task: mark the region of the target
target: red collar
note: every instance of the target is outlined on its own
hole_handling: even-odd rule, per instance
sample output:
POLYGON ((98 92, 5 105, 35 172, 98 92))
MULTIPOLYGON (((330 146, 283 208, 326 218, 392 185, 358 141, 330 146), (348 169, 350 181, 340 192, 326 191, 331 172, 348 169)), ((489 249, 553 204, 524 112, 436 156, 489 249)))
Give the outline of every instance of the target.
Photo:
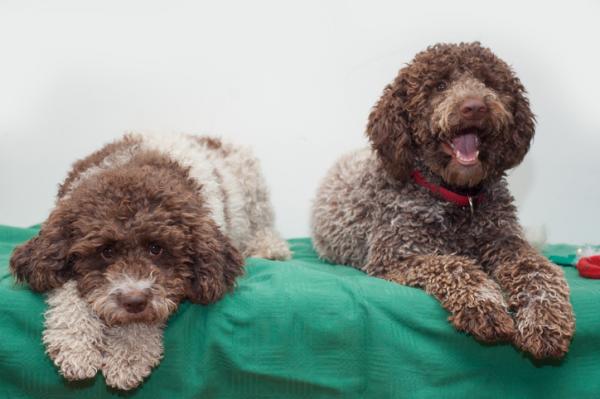
POLYGON ((484 198, 482 194, 475 196, 462 195, 449 190, 437 185, 428 182, 419 171, 416 170, 412 172, 411 176, 416 183, 421 186, 426 188, 433 193, 442 198, 457 205, 464 207, 469 206, 472 208, 474 204, 479 204, 484 198))

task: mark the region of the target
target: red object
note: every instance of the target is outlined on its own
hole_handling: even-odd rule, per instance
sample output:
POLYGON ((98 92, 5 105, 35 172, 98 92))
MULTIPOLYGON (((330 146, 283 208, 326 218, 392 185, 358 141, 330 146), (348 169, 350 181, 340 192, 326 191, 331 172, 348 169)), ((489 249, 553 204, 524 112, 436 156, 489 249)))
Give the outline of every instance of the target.
POLYGON ((420 172, 415 170, 411 175, 414 181, 419 185, 426 188, 438 196, 448 201, 464 207, 472 205, 471 201, 476 204, 478 204, 483 201, 483 196, 481 194, 476 196, 468 196, 459 194, 429 182, 424 178, 420 172))
POLYGON ((600 255, 591 256, 580 258, 576 266, 578 270, 580 275, 587 278, 596 279, 600 279, 600 255))

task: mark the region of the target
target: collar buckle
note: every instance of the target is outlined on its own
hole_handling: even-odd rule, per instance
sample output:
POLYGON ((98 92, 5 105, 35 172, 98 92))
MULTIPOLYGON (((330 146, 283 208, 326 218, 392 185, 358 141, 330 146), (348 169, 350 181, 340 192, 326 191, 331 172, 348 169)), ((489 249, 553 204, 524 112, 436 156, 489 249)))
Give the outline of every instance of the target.
POLYGON ((474 202, 472 197, 471 196, 467 196, 470 210, 471 214, 471 216, 474 216, 474 202))

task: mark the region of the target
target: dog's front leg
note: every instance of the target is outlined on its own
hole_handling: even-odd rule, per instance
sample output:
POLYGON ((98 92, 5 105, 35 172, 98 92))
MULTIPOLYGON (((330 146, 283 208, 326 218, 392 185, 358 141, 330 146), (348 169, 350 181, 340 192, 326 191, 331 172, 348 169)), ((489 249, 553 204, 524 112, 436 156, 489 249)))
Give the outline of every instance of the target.
POLYGON ((105 359, 102 370, 107 385, 123 390, 129 390, 138 386, 150 373, 152 369, 159 364, 163 354, 163 325, 134 323, 120 326, 107 327, 105 331, 106 340, 105 359))
POLYGON ((540 254, 524 240, 517 236, 496 240, 482 248, 482 262, 508 295, 509 308, 514 311, 517 329, 514 340, 515 345, 537 358, 560 358, 566 353, 574 333, 575 323, 573 311, 569 298, 569 289, 562 270, 540 254))
POLYGON ((47 300, 49 307, 45 314, 45 327, 42 339, 47 353, 59 369, 61 374, 68 380, 82 380, 94 377, 102 364, 103 330, 104 326, 97 316, 91 312, 86 302, 80 297, 75 281, 69 281, 61 287, 55 289, 49 293, 47 300))
POLYGON ((507 311, 507 307, 499 286, 482 269, 475 261, 465 257, 453 255, 404 255, 398 253, 398 246, 390 242, 375 243, 371 248, 368 264, 364 269, 369 274, 402 284, 421 288, 438 299, 443 307, 451 313, 449 320, 458 330, 469 333, 479 340, 485 342, 494 342, 511 340, 515 332, 514 321, 507 311))

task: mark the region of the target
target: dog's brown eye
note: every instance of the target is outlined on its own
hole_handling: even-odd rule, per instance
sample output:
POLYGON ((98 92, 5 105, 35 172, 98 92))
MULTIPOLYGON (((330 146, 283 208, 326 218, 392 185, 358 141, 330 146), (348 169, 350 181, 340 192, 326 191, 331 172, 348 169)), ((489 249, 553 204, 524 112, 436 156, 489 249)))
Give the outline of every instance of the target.
POLYGON ((156 256, 160 255, 162 253, 163 249, 161 246, 155 243, 151 243, 149 246, 149 250, 151 254, 151 255, 156 256))
POLYGON ((447 87, 447 85, 445 81, 442 81, 437 84, 436 89, 438 91, 444 91, 447 87))
POLYGON ((103 247, 101 251, 101 255, 103 259, 107 260, 107 261, 112 259, 114 257, 115 253, 114 247, 110 245, 106 245, 108 246, 103 247))

